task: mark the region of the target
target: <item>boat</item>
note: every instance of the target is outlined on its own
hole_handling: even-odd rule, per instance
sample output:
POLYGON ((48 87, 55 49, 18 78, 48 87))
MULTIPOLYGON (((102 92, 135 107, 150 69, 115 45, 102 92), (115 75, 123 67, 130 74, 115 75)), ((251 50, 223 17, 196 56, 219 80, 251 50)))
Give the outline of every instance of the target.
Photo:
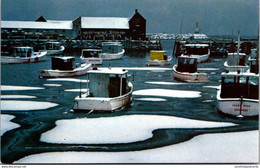
POLYGON ((236 71, 238 72, 231 71, 231 72, 227 70, 227 71, 221 74, 222 78, 220 87, 218 91, 217 92, 217 108, 219 113, 230 117, 247 118, 258 117, 259 115, 259 74, 250 72, 245 72, 245 73, 239 70, 236 71))
POLYGON ((240 34, 238 31, 238 35, 237 50, 235 51, 234 47, 235 49, 234 43, 231 44, 231 52, 227 54, 227 59, 224 63, 224 66, 227 71, 231 71, 236 72, 239 70, 241 72, 245 72, 249 70, 249 65, 246 64, 247 56, 245 53, 241 53, 239 52, 240 48, 240 34))
POLYGON ((75 62, 75 58, 73 57, 65 56, 67 57, 52 57, 52 69, 41 70, 39 73, 39 78, 48 78, 67 77, 72 77, 84 75, 88 72, 87 71, 91 69, 92 67, 93 66, 89 63, 80 64, 78 67, 75 62))
POLYGON ((182 56, 187 55, 192 58, 196 58, 197 59, 197 63, 201 63, 207 61, 209 58, 210 52, 209 45, 207 44, 185 44, 184 47, 186 51, 182 56))
POLYGON ((174 78, 181 81, 192 82, 207 82, 208 80, 208 75, 207 73, 203 73, 197 72, 197 58, 193 58, 188 56, 179 56, 178 58, 178 62, 173 67, 173 74, 174 78))
POLYGON ((123 69, 103 68, 96 68, 96 67, 91 70, 87 72, 87 78, 90 82, 87 85, 87 92, 81 94, 75 98, 73 108, 73 112, 88 112, 90 113, 96 111, 103 112, 107 111, 111 112, 122 108, 130 104, 132 100, 132 96, 133 86, 129 79, 128 74, 127 76, 128 71, 123 69))
POLYGON ((14 64, 31 63, 35 63, 43 61, 45 61, 46 57, 45 57, 47 53, 46 51, 34 52, 34 51, 33 47, 14 47, 12 50, 10 55, 6 56, 1 56, 1 64, 14 64))
POLYGON ((99 57, 99 55, 101 52, 101 50, 99 49, 83 49, 82 52, 81 56, 80 59, 81 57, 81 62, 84 63, 91 63, 93 65, 102 65, 102 58, 99 57))
POLYGON ((60 44, 62 43, 55 41, 49 41, 51 42, 47 42, 45 46, 45 50, 47 51, 47 55, 59 55, 63 54, 63 53, 65 49, 65 47, 60 44))
POLYGON ((170 64, 171 57, 167 55, 167 51, 159 50, 151 50, 150 53, 150 60, 145 64, 148 66, 165 66, 170 64))
POLYGON ((102 45, 102 52, 100 54, 100 58, 102 58, 102 60, 112 60, 121 59, 123 56, 125 52, 125 50, 123 48, 122 44, 119 42, 103 42, 102 45))

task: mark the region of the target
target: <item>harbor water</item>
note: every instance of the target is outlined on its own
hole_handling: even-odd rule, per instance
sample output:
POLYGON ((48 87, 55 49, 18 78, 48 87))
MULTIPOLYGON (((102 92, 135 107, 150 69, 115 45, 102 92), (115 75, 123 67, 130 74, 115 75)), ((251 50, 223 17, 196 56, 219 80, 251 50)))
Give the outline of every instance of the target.
MULTIPOLYGON (((149 52, 125 52, 123 59, 111 61, 103 61, 103 65, 94 67, 110 67, 128 69, 134 88, 132 103, 126 108, 109 113, 73 113, 72 108, 74 99, 80 92, 84 92, 84 87, 88 84, 85 76, 69 78, 39 79, 38 72, 43 69, 51 69, 51 56, 47 56, 47 61, 38 63, 9 65, 1 66, 1 149, 1 163, 22 163, 26 157, 39 154, 52 153, 54 158, 60 154, 65 154, 69 152, 94 154, 97 156, 92 158, 103 158, 104 153, 110 156, 111 160, 91 160, 95 163, 139 163, 164 162, 166 160, 153 158, 152 161, 147 160, 150 150, 158 150, 183 144, 182 152, 190 153, 187 143, 196 140, 199 136, 214 135, 220 136, 229 133, 245 133, 258 130, 258 119, 247 120, 243 119, 229 118, 218 114, 216 107, 216 94, 221 78, 221 74, 224 70, 223 62, 227 59, 218 55, 207 62, 198 64, 198 71, 208 73, 209 81, 205 83, 188 83, 174 80, 172 68, 178 59, 172 58, 170 66, 158 67, 147 67, 145 62, 149 60, 149 52), (135 152, 142 152, 146 158, 137 158, 133 156, 135 152), (134 152, 131 156, 123 157, 128 152, 134 152), (117 153, 121 153, 121 158, 113 155, 117 153), (13 129, 5 128, 11 124, 13 129), (3 123, 3 119, 9 120, 3 123)), ((193 162, 199 163, 218 162, 222 154, 215 154, 215 160, 207 160, 202 151, 201 157, 196 160, 191 160, 189 155, 181 155, 181 159, 177 161, 169 159, 165 162, 175 163, 178 162, 182 163, 193 162)), ((161 40, 162 48, 172 55, 174 40, 161 40)), ((76 62, 80 62, 80 51, 66 52, 63 55, 76 56, 76 62)), ((91 157, 79 162, 83 163, 90 163, 91 157)), ((224 162, 237 162, 234 156, 232 160, 220 160, 224 162)), ((44 156, 42 158, 35 163, 44 163, 44 156)), ((228 148, 232 143, 221 143, 228 148)), ((233 143, 242 140, 230 138, 233 143)), ((245 144, 238 148, 246 147, 245 144)))

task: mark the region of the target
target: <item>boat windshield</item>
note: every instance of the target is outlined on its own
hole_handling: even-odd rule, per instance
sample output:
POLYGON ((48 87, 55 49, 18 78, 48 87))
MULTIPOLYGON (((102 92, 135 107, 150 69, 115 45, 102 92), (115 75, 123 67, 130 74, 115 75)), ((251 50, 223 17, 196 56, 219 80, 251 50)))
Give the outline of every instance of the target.
POLYGON ((180 72, 186 72, 193 73, 197 71, 197 59, 195 58, 186 58, 178 57, 178 63, 177 68, 176 70, 180 72))
POLYGON ((241 98, 239 97, 254 99, 258 99, 259 97, 259 93, 258 95, 259 89, 259 84, 258 77, 250 76, 224 76, 222 77, 221 90, 221 98, 241 98))
POLYGON ((13 56, 16 57, 31 57, 32 53, 32 49, 30 48, 14 48, 13 52, 13 56))

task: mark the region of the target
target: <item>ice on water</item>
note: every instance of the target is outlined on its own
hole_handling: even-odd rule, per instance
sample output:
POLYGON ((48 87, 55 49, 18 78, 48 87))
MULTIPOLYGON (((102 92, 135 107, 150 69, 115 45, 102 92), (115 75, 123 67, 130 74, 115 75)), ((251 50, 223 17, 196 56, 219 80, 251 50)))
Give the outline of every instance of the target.
POLYGON ((55 87, 59 87, 63 85, 59 84, 42 84, 45 86, 55 87))
POLYGON ((22 86, 17 86, 5 85, 1 85, 1 91, 5 91, 20 90, 34 90, 45 89, 42 87, 36 87, 22 86))
POLYGON ((180 85, 185 84, 187 83, 173 82, 161 82, 153 81, 149 81, 144 83, 152 84, 165 85, 179 85, 182 84, 180 85))
POLYGON ((36 98, 36 96, 22 95, 1 95, 1 99, 28 99, 26 98, 31 99, 36 98))
POLYGON ((1 115, 1 136, 6 132, 14 129, 19 127, 21 126, 17 124, 10 121, 11 120, 16 117, 12 115, 2 114, 1 115))
POLYGON ((72 82, 76 82, 87 83, 90 81, 83 79, 69 78, 54 78, 50 79, 47 79, 47 81, 59 81, 72 82))
POLYGON ((117 152, 58 152, 44 153, 27 156, 15 162, 18 163, 257 163, 259 158, 259 145, 258 141, 259 133, 257 130, 255 131, 238 132, 207 134, 199 135, 186 142, 168 146, 139 151, 117 152))
POLYGON ((142 90, 137 90, 133 92, 133 95, 137 95, 154 96, 168 97, 183 98, 194 98, 201 97, 200 93, 202 92, 196 91, 191 91, 179 90, 163 89, 144 89, 142 90))
POLYGON ((133 100, 144 101, 168 101, 166 99, 160 98, 136 98, 133 100))
POLYGON ((170 116, 150 115, 126 115, 124 116, 109 117, 95 118, 86 118, 65 120, 59 120, 55 122, 57 126, 53 129, 49 131, 42 134, 40 140, 44 142, 50 143, 69 144, 95 144, 118 143, 127 143, 145 140, 150 138, 153 136, 152 131, 157 129, 170 128, 202 128, 221 127, 232 126, 236 125, 232 123, 218 122, 213 122, 198 120, 189 119, 170 116))
POLYGON ((206 88, 207 88, 220 89, 220 86, 202 86, 206 88))
POLYGON ((57 106, 58 106, 58 104, 49 102, 31 101, 12 100, 2 100, 1 103, 1 110, 8 111, 22 111, 37 110, 41 110, 51 108, 57 106))
POLYGON ((72 92, 87 92, 88 89, 84 88, 86 89, 67 89, 63 91, 72 92))

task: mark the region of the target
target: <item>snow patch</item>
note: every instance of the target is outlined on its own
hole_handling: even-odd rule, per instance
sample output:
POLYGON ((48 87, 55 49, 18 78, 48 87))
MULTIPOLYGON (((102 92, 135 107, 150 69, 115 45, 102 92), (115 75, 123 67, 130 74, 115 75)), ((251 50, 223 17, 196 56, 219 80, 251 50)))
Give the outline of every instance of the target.
POLYGON ((150 84, 155 84, 168 85, 177 85, 186 84, 188 83, 184 83, 170 82, 157 82, 147 81, 149 82, 144 82, 150 84))
POLYGON ((168 101, 166 99, 158 98, 136 98, 133 100, 146 101, 168 101))
POLYGON ((88 89, 67 89, 63 91, 72 92, 82 92, 83 93, 88 91, 88 89))
POLYGON ((36 98, 36 96, 22 95, 1 95, 1 99, 18 99, 16 98, 21 99, 32 98, 36 98))
POLYGON ((14 129, 19 127, 21 126, 17 124, 10 121, 11 120, 16 117, 12 115, 2 114, 1 115, 1 136, 6 132, 14 129))
POLYGON ((219 70, 219 68, 198 68, 196 69, 200 70, 213 71, 219 70))
MULTIPOLYGON (((173 70, 170 68, 162 68, 148 67, 111 67, 114 69, 118 69, 123 70, 121 69, 132 70, 139 70, 154 71, 159 71, 163 72, 169 70, 173 70)), ((97 69, 101 69, 103 68, 99 68, 97 69)))
POLYGON ((1 85, 1 91, 5 91, 20 90, 34 90, 45 89, 42 87, 35 87, 21 86, 17 86, 5 85, 1 85))
POLYGON ((59 105, 54 103, 48 102, 32 101, 8 100, 2 100, 1 103, 1 110, 8 111, 20 111, 37 110, 41 110, 51 108, 59 105))
POLYGON ((162 89, 145 89, 143 90, 138 90, 133 92, 133 95, 138 95, 155 96, 169 97, 186 98, 192 98, 201 97, 200 93, 202 92, 196 91, 190 91, 178 90, 162 89))
POLYGON ((45 86, 52 86, 50 87, 54 86, 52 87, 59 87, 63 85, 60 84, 42 84, 45 86))
POLYGON ((127 115, 125 116, 110 117, 94 118, 68 119, 60 120, 56 121, 56 127, 51 130, 46 132, 42 134, 40 139, 42 142, 64 144, 103 144, 110 143, 108 144, 121 143, 128 143, 146 140, 153 136, 152 131, 157 129, 170 128, 203 128, 220 127, 233 126, 237 124, 222 122, 213 122, 198 120, 189 119, 170 116, 148 115, 127 115))
POLYGON ((67 82, 65 81, 72 82, 76 82, 87 83, 90 81, 88 80, 79 79, 73 78, 50 78, 52 79, 47 79, 47 81, 63 81, 67 82))
POLYGON ((118 152, 55 152, 36 154, 24 157, 14 163, 100 163, 169 163, 258 163, 259 159, 259 132, 258 131, 252 131, 228 133, 220 133, 199 135, 186 142, 181 143, 158 148, 138 151, 118 152))

